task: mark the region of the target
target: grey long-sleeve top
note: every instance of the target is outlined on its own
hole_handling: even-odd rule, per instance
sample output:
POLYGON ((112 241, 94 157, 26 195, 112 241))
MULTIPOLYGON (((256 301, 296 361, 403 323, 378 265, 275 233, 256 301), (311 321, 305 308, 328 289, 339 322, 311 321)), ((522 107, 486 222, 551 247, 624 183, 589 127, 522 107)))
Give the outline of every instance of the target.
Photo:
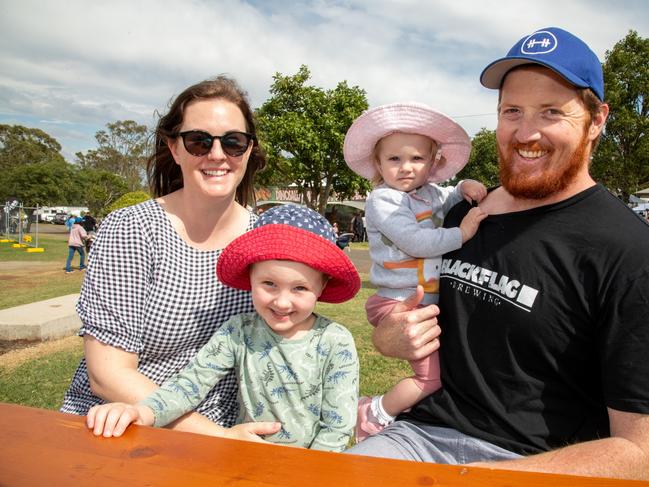
POLYGON ((450 208, 462 199, 461 183, 454 187, 441 187, 435 184, 428 183, 408 194, 382 184, 373 190, 366 201, 365 210, 370 253, 373 263, 370 275, 371 282, 378 287, 379 296, 402 301, 414 292, 418 284, 423 285, 426 293, 423 304, 437 303, 439 284, 439 271, 443 254, 461 247, 462 243, 460 227, 448 228, 441 228, 444 217, 450 208))

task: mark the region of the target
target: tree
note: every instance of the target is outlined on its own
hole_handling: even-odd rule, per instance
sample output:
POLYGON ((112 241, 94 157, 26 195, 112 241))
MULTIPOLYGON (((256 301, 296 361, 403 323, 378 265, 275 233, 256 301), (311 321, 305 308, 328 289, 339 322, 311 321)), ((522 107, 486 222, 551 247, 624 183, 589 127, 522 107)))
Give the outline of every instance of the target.
POLYGON ((60 144, 52 137, 40 129, 30 128, 19 125, 4 125, 0 124, 0 171, 4 171, 16 166, 23 166, 27 164, 54 162, 63 162, 64 159, 60 152, 61 148, 60 144))
POLYGON ((44 206, 58 204, 78 204, 83 199, 83 190, 77 168, 64 161, 53 161, 49 162, 18 165, 0 173, 0 201, 4 202, 9 197, 15 197, 26 207, 25 212, 28 218, 28 226, 27 231, 29 231, 32 218, 36 206, 44 206))
POLYGON ((26 207, 25 212, 28 217, 28 232, 35 206, 57 205, 70 203, 77 204, 82 201, 83 189, 80 181, 78 168, 66 162, 60 152, 61 146, 53 137, 41 130, 17 125, 0 125, 0 203, 11 197, 15 197, 26 207))
POLYGON ((268 168, 257 177, 258 184, 296 184, 307 205, 323 214, 329 197, 334 191, 339 198, 348 198, 359 192, 365 193, 370 187, 368 182, 351 171, 343 160, 342 149, 345 134, 351 123, 368 107, 365 91, 355 86, 351 87, 343 80, 332 90, 326 90, 306 84, 310 77, 309 69, 303 64, 294 76, 285 76, 277 72, 270 90, 271 96, 257 112, 261 142, 268 156, 268 168))
POLYGON ((107 124, 107 130, 99 130, 95 135, 99 148, 87 151, 85 154, 80 152, 76 154, 77 160, 81 167, 107 171, 122 176, 130 190, 138 190, 142 188, 142 182, 145 177, 148 130, 145 125, 140 125, 130 119, 107 124))
POLYGON ((607 51, 603 67, 606 96, 610 109, 609 117, 597 151, 594 156, 592 166, 592 175, 612 190, 622 195, 626 202, 629 195, 636 192, 649 182, 649 39, 640 37, 635 31, 629 31, 626 37, 617 43, 612 50, 607 51))
POLYGON ((500 184, 499 179, 499 161, 495 131, 483 128, 472 138, 472 149, 468 164, 457 174, 457 179, 474 179, 483 183, 487 188, 494 187, 500 184))
POLYGON ((85 169, 81 174, 83 180, 84 194, 84 200, 91 213, 99 216, 103 216, 108 213, 108 208, 119 198, 123 195, 128 192, 128 187, 126 182, 123 177, 105 170, 93 169, 85 169))

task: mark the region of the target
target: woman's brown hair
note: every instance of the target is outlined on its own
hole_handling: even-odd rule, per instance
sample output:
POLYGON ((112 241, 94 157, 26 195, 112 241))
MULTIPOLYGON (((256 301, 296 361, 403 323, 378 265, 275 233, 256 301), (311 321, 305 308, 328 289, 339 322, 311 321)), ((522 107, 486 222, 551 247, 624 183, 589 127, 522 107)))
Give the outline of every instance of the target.
POLYGON ((223 99, 235 104, 241 111, 246 121, 246 131, 254 135, 253 146, 247 165, 246 171, 236 191, 235 200, 243 206, 250 204, 254 205, 254 176, 256 172, 264 168, 266 163, 265 156, 258 142, 253 112, 250 107, 246 94, 233 79, 223 76, 219 76, 201 82, 189 87, 176 97, 170 105, 168 112, 159 119, 155 132, 155 144, 153 153, 147 161, 147 174, 151 193, 155 197, 164 196, 183 187, 183 179, 180 167, 175 161, 168 146, 168 141, 177 137, 184 118, 185 110, 188 104, 196 100, 223 99))

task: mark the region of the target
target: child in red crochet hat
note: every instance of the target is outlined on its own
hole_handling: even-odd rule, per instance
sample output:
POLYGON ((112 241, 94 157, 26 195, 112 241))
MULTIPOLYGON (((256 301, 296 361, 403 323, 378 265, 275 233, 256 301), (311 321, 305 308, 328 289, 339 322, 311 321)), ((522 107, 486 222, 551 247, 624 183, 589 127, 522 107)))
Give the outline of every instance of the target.
POLYGON ((96 406, 89 411, 87 425, 98 435, 119 437, 130 423, 163 426, 193 410, 221 378, 234 370, 238 378, 240 410, 238 424, 229 430, 217 426, 216 434, 250 440, 259 439, 256 433, 273 443, 340 452, 348 445, 356 420, 358 393, 358 359, 352 335, 343 326, 313 312, 317 301, 337 303, 351 299, 360 290, 360 278, 349 258, 336 246, 333 229, 324 217, 310 209, 293 205, 283 205, 262 213, 253 230, 232 241, 219 256, 217 267, 218 279, 228 286, 252 291, 252 299, 256 312, 238 315, 225 322, 184 370, 142 401, 134 405, 118 403, 96 406))

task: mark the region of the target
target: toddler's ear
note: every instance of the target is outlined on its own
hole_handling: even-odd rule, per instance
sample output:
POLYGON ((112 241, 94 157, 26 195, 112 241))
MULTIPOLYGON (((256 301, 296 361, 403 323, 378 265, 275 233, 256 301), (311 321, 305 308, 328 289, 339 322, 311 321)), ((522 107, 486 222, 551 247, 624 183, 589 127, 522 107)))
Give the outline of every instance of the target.
POLYGON ((318 299, 324 291, 328 283, 331 278, 329 275, 323 273, 322 276, 322 286, 319 293, 318 294, 318 299))
POLYGON ((433 161, 433 165, 436 166, 442 165, 445 163, 445 159, 443 156, 443 150, 442 146, 434 142, 433 146, 435 150, 434 160, 433 161))

